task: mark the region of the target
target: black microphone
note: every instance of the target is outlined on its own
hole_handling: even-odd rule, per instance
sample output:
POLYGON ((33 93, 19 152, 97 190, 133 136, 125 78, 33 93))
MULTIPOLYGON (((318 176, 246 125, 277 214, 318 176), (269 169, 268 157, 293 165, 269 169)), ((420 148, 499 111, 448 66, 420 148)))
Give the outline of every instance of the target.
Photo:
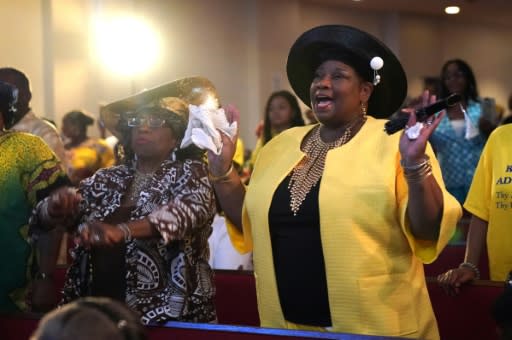
MULTIPOLYGON (((422 108, 415 110, 417 122, 424 122, 429 117, 436 113, 445 109, 453 106, 461 100, 461 96, 458 94, 451 94, 451 95, 432 104, 422 108)), ((405 127, 409 119, 409 114, 399 114, 398 116, 389 120, 385 125, 384 129, 388 135, 394 134, 405 127)))

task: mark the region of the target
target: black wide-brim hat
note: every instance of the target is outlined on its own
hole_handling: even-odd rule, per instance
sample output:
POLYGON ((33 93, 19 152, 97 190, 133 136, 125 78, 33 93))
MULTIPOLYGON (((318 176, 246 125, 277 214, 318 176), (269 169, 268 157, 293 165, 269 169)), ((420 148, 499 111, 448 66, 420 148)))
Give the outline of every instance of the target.
POLYGON ((103 121, 106 128, 117 138, 121 138, 122 133, 119 129, 119 122, 123 114, 128 114, 137 112, 141 108, 154 106, 163 108, 185 117, 185 124, 188 120, 188 107, 185 112, 176 112, 173 102, 170 98, 179 98, 186 104, 200 105, 208 101, 213 101, 217 106, 219 103, 219 98, 215 87, 209 79, 199 76, 193 76, 176 80, 141 92, 126 98, 111 103, 101 108, 100 112, 100 116, 103 121))
POLYGON ((316 69, 326 60, 332 59, 341 61, 353 67, 360 76, 369 81, 373 81, 373 71, 369 65, 372 58, 378 56, 384 61, 383 67, 378 72, 381 78, 379 83, 375 86, 368 103, 368 114, 377 118, 386 118, 398 110, 403 103, 407 93, 407 81, 405 73, 398 59, 390 49, 374 36, 353 27, 342 25, 327 25, 314 28, 302 34, 291 47, 287 62, 287 73, 288 79, 295 93, 307 106, 311 108, 310 88, 316 69))

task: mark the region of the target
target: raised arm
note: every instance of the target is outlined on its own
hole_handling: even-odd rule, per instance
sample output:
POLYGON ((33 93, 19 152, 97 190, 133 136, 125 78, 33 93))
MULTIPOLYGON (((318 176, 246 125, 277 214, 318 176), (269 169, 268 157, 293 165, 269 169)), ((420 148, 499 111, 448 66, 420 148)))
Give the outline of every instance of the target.
MULTIPOLYGON (((242 210, 245 194, 245 188, 233 166, 232 160, 236 149, 236 142, 238 138, 238 131, 235 137, 231 139, 221 132, 223 147, 220 155, 217 155, 210 151, 208 153, 210 180, 212 183, 219 203, 227 218, 242 232, 242 210)), ((233 106, 226 106, 225 110, 227 118, 230 123, 236 121, 239 127, 240 112, 233 106)))
MULTIPOLYGON (((416 238, 424 240, 437 240, 440 230, 440 225, 443 208, 443 200, 442 191, 432 173, 430 161, 425 153, 428 140, 431 135, 442 119, 443 113, 439 115, 423 126, 416 139, 405 133, 401 137, 400 142, 401 164, 408 187, 409 197, 407 208, 407 213, 410 223, 411 232, 416 238)), ((435 96, 430 96, 427 90, 422 97, 423 104, 424 106, 435 101, 435 96)), ((413 110, 410 110, 411 115, 407 126, 412 128, 416 123, 416 117, 413 110)))

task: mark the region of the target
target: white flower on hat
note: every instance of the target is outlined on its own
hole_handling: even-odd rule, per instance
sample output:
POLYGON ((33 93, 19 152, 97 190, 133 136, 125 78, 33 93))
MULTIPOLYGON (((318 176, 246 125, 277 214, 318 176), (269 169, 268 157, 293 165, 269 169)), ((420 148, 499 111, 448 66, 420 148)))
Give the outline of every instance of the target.
POLYGON ((372 58, 370 62, 370 66, 374 71, 374 77, 373 84, 376 85, 380 82, 381 78, 377 71, 381 69, 383 67, 384 63, 383 59, 381 57, 377 56, 376 56, 372 58))

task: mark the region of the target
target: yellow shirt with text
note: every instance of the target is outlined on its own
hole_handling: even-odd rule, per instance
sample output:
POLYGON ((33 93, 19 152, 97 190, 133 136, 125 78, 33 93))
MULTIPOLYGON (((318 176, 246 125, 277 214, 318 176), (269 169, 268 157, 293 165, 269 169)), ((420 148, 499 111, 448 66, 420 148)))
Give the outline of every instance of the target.
POLYGON ((488 140, 480 157, 464 207, 472 214, 488 222, 487 239, 487 245, 489 261, 490 279, 502 281, 506 279, 507 275, 512 269, 512 148, 512 125, 504 125, 493 131, 488 140))

